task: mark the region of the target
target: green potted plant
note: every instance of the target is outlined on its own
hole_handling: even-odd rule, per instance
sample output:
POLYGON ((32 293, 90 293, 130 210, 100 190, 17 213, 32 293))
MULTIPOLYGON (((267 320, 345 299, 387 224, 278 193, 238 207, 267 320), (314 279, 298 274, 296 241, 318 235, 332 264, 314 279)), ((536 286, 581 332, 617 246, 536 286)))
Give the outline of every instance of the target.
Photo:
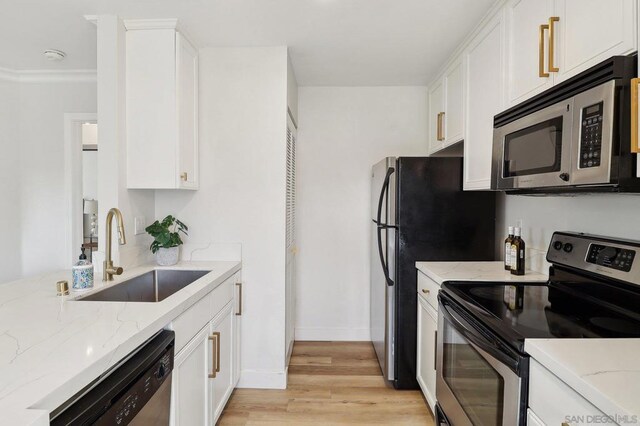
POLYGON ((155 239, 150 246, 151 251, 155 254, 157 264, 163 266, 168 266, 176 264, 179 258, 179 249, 183 242, 180 236, 180 233, 187 235, 188 227, 182 222, 171 215, 167 215, 161 222, 157 220, 146 228, 145 231, 155 239))

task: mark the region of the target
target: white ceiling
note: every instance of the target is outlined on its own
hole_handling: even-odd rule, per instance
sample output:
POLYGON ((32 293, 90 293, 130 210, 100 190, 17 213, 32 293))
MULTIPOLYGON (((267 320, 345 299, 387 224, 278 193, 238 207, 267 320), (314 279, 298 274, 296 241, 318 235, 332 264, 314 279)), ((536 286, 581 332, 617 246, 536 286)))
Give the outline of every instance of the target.
POLYGON ((86 14, 114 13, 126 18, 178 18, 197 46, 262 46, 285 45, 289 47, 299 85, 309 86, 320 85, 352 86, 383 85, 424 85, 490 7, 494 0, 0 0, 4 18, 0 30, 0 66, 18 69, 94 69, 96 65, 96 29, 82 17, 86 14), (48 62, 41 53, 47 47, 67 52, 67 59, 59 63, 48 62))

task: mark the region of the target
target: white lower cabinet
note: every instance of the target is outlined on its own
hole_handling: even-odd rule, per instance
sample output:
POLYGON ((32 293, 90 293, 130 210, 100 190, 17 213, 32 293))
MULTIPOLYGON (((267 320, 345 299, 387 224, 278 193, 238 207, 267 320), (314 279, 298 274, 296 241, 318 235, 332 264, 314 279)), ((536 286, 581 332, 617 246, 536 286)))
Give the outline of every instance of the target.
POLYGON ((437 325, 437 311, 430 306, 426 300, 422 296, 418 296, 418 314, 417 337, 417 380, 428 403, 433 413, 435 413, 436 393, 436 357, 437 325))
POLYGON ((199 320, 202 306, 210 306, 210 315, 196 335, 192 337, 184 347, 178 349, 174 363, 172 395, 172 425, 188 426, 213 425, 217 422, 239 378, 240 343, 239 338, 241 307, 241 286, 239 273, 218 287, 174 321, 177 342, 180 333, 187 332, 188 328, 183 325, 181 319, 186 318, 192 323, 199 320))
POLYGON ((211 339, 213 355, 212 359, 211 372, 213 411, 213 418, 218 419, 235 385, 233 378, 233 370, 232 361, 234 353, 235 338, 232 318, 233 314, 233 303, 229 303, 226 307, 211 324, 211 339))
POLYGON ((206 325, 177 355, 174 361, 172 399, 172 420, 174 425, 205 425, 210 415, 209 404, 210 383, 207 375, 202 373, 208 368, 208 362, 211 357, 209 341, 209 327, 206 325))
POLYGON ((566 425, 591 424, 591 420, 585 423, 584 419, 605 419, 604 414, 586 399, 539 363, 531 358, 530 367, 528 407, 530 412, 535 413, 535 417, 528 414, 528 418, 538 419, 538 423, 533 422, 528 424, 566 425))

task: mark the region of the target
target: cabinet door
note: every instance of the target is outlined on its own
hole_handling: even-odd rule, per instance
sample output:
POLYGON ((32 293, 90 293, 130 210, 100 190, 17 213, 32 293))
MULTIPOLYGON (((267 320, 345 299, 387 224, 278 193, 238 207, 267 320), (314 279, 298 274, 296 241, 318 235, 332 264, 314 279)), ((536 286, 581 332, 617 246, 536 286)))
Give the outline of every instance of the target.
POLYGON ((507 30, 507 102, 511 106, 521 102, 553 86, 553 74, 548 72, 548 31, 543 32, 543 46, 540 48, 540 25, 548 23, 548 19, 553 13, 553 0, 511 0, 505 7, 507 30), (541 76, 540 66, 547 76, 541 76))
POLYGON ((490 189, 491 175, 493 129, 493 116, 503 109, 504 84, 503 71, 503 18, 501 10, 471 42, 465 53, 466 73, 466 114, 467 120, 465 128, 464 149, 464 190, 483 190, 490 189))
POLYGON ((559 69, 556 75, 556 83, 563 81, 614 55, 625 55, 637 50, 637 21, 636 0, 556 0, 556 15, 560 20, 554 23, 555 37, 555 61, 559 69))
POLYGON ((197 51, 180 33, 176 33, 176 77, 178 129, 178 167, 176 179, 178 188, 193 189, 198 189, 198 58, 197 51))
POLYGON ((209 342, 209 326, 205 326, 176 356, 174 362, 174 367, 172 381, 172 425, 193 426, 208 424, 210 401, 209 393, 210 389, 208 374, 211 367, 211 354, 209 342))
POLYGON ((445 94, 444 134, 445 140, 444 145, 447 146, 462 141, 464 137, 464 94, 463 90, 464 78, 464 69, 461 57, 446 70, 444 78, 445 94))
POLYGON ((419 304, 418 302, 417 347, 417 379, 425 397, 432 411, 435 412, 436 394, 436 364, 435 366, 436 354, 437 324, 437 313, 427 303, 421 296, 418 296, 419 304))
POLYGON ((429 101, 429 154, 442 148, 444 142, 440 136, 443 131, 440 126, 442 125, 440 115, 440 114, 444 113, 444 88, 442 79, 438 79, 429 89, 428 97, 429 101))
POLYGON ((212 415, 214 425, 222 412, 226 403, 229 398, 234 387, 233 378, 233 367, 232 363, 235 343, 233 328, 234 303, 230 301, 211 323, 211 335, 214 336, 214 343, 211 349, 216 351, 213 355, 213 364, 215 364, 215 376, 211 380, 213 398, 212 415))

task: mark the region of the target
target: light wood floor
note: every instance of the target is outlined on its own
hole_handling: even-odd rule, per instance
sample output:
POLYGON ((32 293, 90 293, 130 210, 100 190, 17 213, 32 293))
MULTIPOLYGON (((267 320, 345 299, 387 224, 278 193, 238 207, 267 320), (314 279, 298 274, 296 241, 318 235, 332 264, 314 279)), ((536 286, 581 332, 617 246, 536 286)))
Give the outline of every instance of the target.
POLYGON ((284 425, 291 424, 314 425, 372 425, 434 425, 433 417, 420 391, 398 391, 386 386, 380 372, 373 348, 369 342, 296 342, 293 351, 289 368, 288 390, 276 390, 236 389, 228 403, 218 425, 284 425))

